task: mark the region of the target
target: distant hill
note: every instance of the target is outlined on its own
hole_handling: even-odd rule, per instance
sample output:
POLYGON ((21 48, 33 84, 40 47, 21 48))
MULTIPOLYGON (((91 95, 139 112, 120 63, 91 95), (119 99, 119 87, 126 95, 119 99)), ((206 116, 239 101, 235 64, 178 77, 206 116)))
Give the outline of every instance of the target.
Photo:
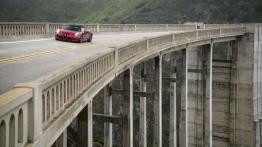
POLYGON ((262 21, 262 0, 0 0, 1 9, 0 10, 0 21, 28 21, 61 22, 106 23, 175 23, 194 22, 217 23, 229 23, 262 21))

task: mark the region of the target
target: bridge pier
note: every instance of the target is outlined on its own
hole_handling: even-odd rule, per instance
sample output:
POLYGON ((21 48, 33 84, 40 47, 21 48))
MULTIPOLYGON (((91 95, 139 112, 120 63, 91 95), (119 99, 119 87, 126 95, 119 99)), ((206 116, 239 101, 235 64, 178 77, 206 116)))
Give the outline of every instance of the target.
POLYGON ((123 147, 133 147, 133 68, 129 68, 131 69, 124 71, 123 84, 124 93, 123 94, 123 147))
MULTIPOLYGON (((112 83, 109 83, 104 89, 104 114, 112 116, 112 93, 110 89, 112 89, 112 83)), ((112 132, 113 128, 112 123, 105 122, 104 125, 104 147, 112 147, 112 142, 113 144, 112 139, 113 136, 112 132)))
POLYGON ((78 132, 77 139, 77 147, 92 147, 93 141, 92 131, 93 127, 92 110, 92 101, 90 101, 86 107, 79 113, 78 118, 78 129, 77 134, 78 132))
POLYGON ((254 71, 253 64, 258 64, 256 60, 254 63, 254 41, 249 33, 233 42, 232 51, 232 55, 231 80, 230 106, 230 146, 242 147, 247 146, 253 146, 253 127, 252 118, 253 118, 252 114, 253 110, 252 108, 253 102, 252 104, 253 90, 253 69, 254 71))
POLYGON ((213 43, 209 44, 211 45, 204 46, 203 53, 204 51, 204 68, 203 68, 205 73, 203 73, 205 78, 205 89, 204 93, 205 97, 204 96, 205 102, 204 107, 205 109, 206 107, 204 116, 205 118, 205 123, 204 121, 205 127, 205 147, 213 147, 213 143, 212 134, 213 133, 212 128, 213 123, 212 122, 213 118, 212 117, 213 110, 212 106, 213 100, 212 90, 213 86, 212 87, 213 77, 213 43))
POLYGON ((179 114, 180 115, 179 120, 179 147, 188 147, 188 51, 185 49, 183 49, 180 53, 179 51, 180 60, 181 64, 180 62, 179 68, 180 70, 178 79, 182 80, 181 81, 179 85, 179 86, 181 89, 180 104, 181 106, 179 114))
POLYGON ((64 131, 59 137, 56 141, 52 146, 53 147, 67 147, 67 129, 64 130, 64 131))
POLYGON ((171 57, 170 61, 171 63, 171 67, 170 78, 175 79, 175 81, 171 81, 170 84, 170 119, 169 117, 170 121, 169 136, 169 147, 177 147, 177 110, 176 112, 177 106, 177 84, 176 86, 177 78, 176 80, 177 76, 176 77, 177 70, 176 72, 177 68, 176 67, 177 61, 176 61, 177 59, 175 55, 175 53, 171 53, 171 57))
MULTIPOLYGON (((255 139, 254 146, 256 147, 260 147, 262 143, 262 124, 261 120, 262 112, 261 107, 262 101, 261 97, 262 99, 262 27, 258 25, 258 26, 255 27, 254 40, 254 61, 253 68, 254 66, 253 81, 254 79, 253 88, 253 94, 254 94, 253 99, 253 103, 254 109, 253 107, 254 117, 254 132, 255 139)), ((250 48, 252 47, 251 45, 250 48)))
MULTIPOLYGON (((140 104, 139 121, 139 147, 147 147, 147 110, 146 97, 142 97, 141 95, 140 100, 140 104)), ((146 64, 145 62, 140 65, 140 76, 141 74, 140 83, 140 92, 145 92, 147 91, 146 74, 147 73, 146 68, 146 64)))
POLYGON ((188 130, 189 128, 188 136, 189 140, 188 141, 188 146, 201 146, 212 147, 212 54, 213 44, 207 45, 197 47, 187 48, 188 56, 189 59, 188 64, 188 108, 187 106, 188 114, 188 130))
POLYGON ((153 107, 154 115, 154 124, 153 147, 162 147, 162 57, 161 55, 156 57, 155 58, 155 68, 154 91, 154 109, 153 107))

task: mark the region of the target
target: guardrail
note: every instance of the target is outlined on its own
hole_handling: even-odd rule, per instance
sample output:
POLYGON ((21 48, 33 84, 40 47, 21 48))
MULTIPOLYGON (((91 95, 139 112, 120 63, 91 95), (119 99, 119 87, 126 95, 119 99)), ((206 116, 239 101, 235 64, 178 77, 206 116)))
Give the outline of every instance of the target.
POLYGON ((243 27, 247 24, 204 24, 204 28, 207 29, 216 28, 220 28, 235 27, 243 27))
MULTIPOLYGON (((0 22, 0 41, 13 40, 22 40, 40 38, 44 38, 53 36, 55 32, 58 28, 68 24, 70 23, 30 23, 12 22, 14 23, 8 22, 0 22)), ((186 30, 194 30, 196 29, 196 25, 192 24, 78 24, 85 26, 85 27, 90 29, 91 31, 95 33, 104 32, 128 32, 133 31, 131 32, 142 31, 165 31, 186 30)))
POLYGON ((245 27, 235 27, 231 28, 219 28, 203 30, 196 30, 185 32, 175 33, 152 38, 148 38, 122 46, 100 54, 94 57, 79 62, 41 78, 29 84, 20 84, 12 90, 0 96, 0 146, 19 146, 28 142, 33 142, 39 138, 40 134, 45 134, 45 132, 60 115, 66 112, 65 110, 73 104, 86 90, 90 88, 104 76, 108 73, 113 71, 117 74, 122 69, 118 69, 118 67, 128 67, 130 61, 134 59, 138 56, 146 57, 150 53, 156 52, 163 48, 170 48, 175 46, 192 42, 215 38, 240 35, 243 35, 246 31, 245 27), (29 122, 28 126, 26 122, 29 122))

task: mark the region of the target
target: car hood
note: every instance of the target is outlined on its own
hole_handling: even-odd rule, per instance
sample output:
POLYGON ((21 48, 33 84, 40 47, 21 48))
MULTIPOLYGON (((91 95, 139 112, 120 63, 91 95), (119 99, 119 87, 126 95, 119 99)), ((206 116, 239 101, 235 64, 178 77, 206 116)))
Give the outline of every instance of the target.
POLYGON ((62 29, 61 32, 63 35, 76 35, 74 34, 78 32, 76 31, 66 30, 62 29))

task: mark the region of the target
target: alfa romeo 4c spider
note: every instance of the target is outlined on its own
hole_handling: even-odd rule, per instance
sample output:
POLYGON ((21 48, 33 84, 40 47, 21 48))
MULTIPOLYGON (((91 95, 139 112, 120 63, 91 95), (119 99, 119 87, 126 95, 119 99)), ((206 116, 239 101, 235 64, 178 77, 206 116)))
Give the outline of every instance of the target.
POLYGON ((92 41, 93 34, 89 29, 85 29, 83 26, 79 25, 66 25, 62 28, 60 28, 56 30, 55 35, 55 39, 58 40, 73 41, 80 42, 80 43, 85 41, 90 42, 92 41))

